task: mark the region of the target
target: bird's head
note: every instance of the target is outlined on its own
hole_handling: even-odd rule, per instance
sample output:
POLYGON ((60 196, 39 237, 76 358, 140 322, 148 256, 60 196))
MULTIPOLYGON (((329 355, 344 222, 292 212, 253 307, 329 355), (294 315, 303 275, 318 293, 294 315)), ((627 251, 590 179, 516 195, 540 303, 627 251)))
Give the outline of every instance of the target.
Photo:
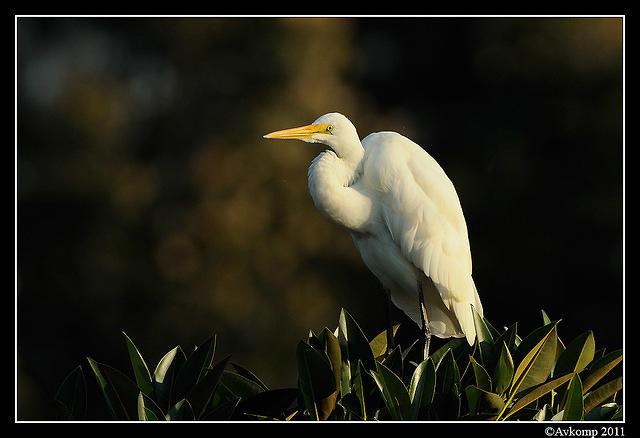
POLYGON ((264 135, 263 138, 276 139, 296 139, 312 143, 322 143, 332 148, 339 157, 349 154, 353 148, 357 147, 362 149, 357 132, 354 126, 347 117, 339 113, 334 112, 321 116, 309 125, 277 131, 264 135))

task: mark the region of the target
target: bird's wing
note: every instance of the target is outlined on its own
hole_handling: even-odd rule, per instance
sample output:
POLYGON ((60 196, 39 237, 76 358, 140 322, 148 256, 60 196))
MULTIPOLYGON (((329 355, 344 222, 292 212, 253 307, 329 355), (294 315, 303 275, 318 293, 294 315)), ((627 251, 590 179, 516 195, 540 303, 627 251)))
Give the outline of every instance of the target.
POLYGON ((404 256, 427 275, 434 282, 446 307, 454 312, 470 344, 476 336, 470 304, 479 307, 480 303, 471 275, 471 259, 466 224, 455 188, 438 163, 418 145, 403 136, 393 133, 379 133, 365 139, 368 158, 363 172, 369 186, 375 186, 380 202, 380 214, 390 234, 404 256))

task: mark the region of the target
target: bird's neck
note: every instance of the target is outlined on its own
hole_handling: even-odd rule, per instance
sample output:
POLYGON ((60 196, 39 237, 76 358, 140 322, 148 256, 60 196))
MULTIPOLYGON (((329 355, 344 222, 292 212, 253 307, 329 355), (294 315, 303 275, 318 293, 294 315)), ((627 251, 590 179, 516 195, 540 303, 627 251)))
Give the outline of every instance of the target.
POLYGON ((314 159, 309 169, 308 176, 309 189, 315 205, 320 212, 331 220, 353 231, 362 231, 371 212, 371 203, 369 198, 354 186, 360 177, 364 150, 361 146, 360 149, 346 156, 338 157, 334 151, 326 150, 314 159))

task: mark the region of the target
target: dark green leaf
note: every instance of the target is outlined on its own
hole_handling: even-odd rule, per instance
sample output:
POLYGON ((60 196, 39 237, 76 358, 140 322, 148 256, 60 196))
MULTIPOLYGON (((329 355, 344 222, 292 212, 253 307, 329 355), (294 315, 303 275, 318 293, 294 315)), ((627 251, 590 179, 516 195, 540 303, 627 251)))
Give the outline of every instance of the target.
MULTIPOLYGON (((187 397, 193 410, 194 414, 197 419, 201 418, 205 411, 219 383, 224 372, 224 370, 231 356, 229 355, 213 366, 196 384, 189 392, 187 397)), ((252 382, 252 384, 258 386, 258 385, 252 382)))
POLYGON ((470 359, 474 372, 476 386, 480 389, 486 392, 491 392, 492 388, 492 382, 490 377, 488 373, 476 360, 471 357, 470 359))
POLYGON ((211 366, 215 351, 216 337, 214 334, 204 342, 191 354, 183 365, 179 369, 174 382, 172 398, 177 399, 185 398, 189 392, 202 377, 211 366))
MULTIPOLYGON (((381 357, 385 355, 387 348, 387 334, 386 330, 377 335, 370 343, 370 347, 372 351, 375 358, 381 357)), ((400 325, 399 324, 392 327, 392 333, 395 337, 396 332, 400 325)))
POLYGON ((171 397, 172 390, 175 378, 180 367, 186 361, 186 357, 178 345, 166 354, 159 362, 154 372, 154 392, 156 403, 161 407, 164 412, 168 411, 174 398, 171 397))
POLYGON ((418 344, 420 340, 419 339, 415 339, 405 350, 402 351, 402 357, 403 363, 405 362, 409 354, 414 347, 418 344))
POLYGON ((195 420, 193 410, 188 400, 182 399, 170 408, 167 419, 170 421, 191 421, 195 420))
POLYGON ((488 369, 494 369, 497 355, 494 348, 494 339, 485 319, 476 312, 475 308, 473 309, 474 323, 477 337, 476 341, 478 345, 483 366, 484 366, 488 369))
POLYGON ((624 408, 620 407, 619 408, 616 413, 615 413, 611 416, 610 420, 615 421, 622 421, 623 419, 623 409, 624 408))
MULTIPOLYGON (((240 397, 236 397, 223 402, 215 406, 216 407, 209 405, 208 408, 200 418, 200 420, 207 421, 223 421, 232 420, 237 413, 237 408, 241 401, 240 397)), ((245 417, 240 419, 246 419, 245 417)))
POLYGON ((507 344, 503 341, 498 362, 495 369, 493 379, 495 392, 499 394, 505 393, 510 387, 514 374, 514 364, 507 344))
POLYGON ((582 384, 578 374, 575 373, 569 384, 567 391, 566 401, 564 407, 564 411, 562 419, 564 421, 575 421, 582 420, 584 415, 584 407, 582 391, 582 384))
POLYGON ((366 411, 364 411, 360 401, 354 392, 351 392, 341 397, 337 404, 338 406, 342 406, 346 416, 346 419, 354 421, 366 421, 366 411))
POLYGON ((365 392, 365 388, 362 376, 363 370, 363 366, 361 361, 359 360, 355 369, 352 380, 353 384, 353 393, 358 401, 359 407, 357 414, 362 420, 367 420, 368 415, 367 410, 367 406, 365 392))
POLYGON ((158 406, 147 396, 140 390, 138 397, 137 409, 138 415, 138 420, 143 421, 164 421, 165 419, 164 415, 158 406))
POLYGON ((60 386, 55 396, 55 400, 61 408, 63 419, 68 420, 84 420, 87 408, 87 399, 86 384, 81 365, 79 365, 70 373, 69 373, 60 386))
POLYGON ((495 415, 500 412, 504 405, 504 400, 499 395, 482 389, 472 385, 465 387, 467 399, 469 406, 469 415, 488 414, 495 415))
POLYGON ((507 346, 510 352, 515 351, 517 344, 516 345, 517 331, 517 323, 515 323, 511 326, 497 338, 495 340, 494 345, 499 346, 504 342, 507 346))
POLYGON ((154 386, 152 382, 151 375, 145 362, 141 354, 129 336, 123 331, 122 332, 125 338, 125 341, 129 355, 130 360, 134 373, 137 384, 141 391, 147 396, 151 396, 154 390, 154 386))
POLYGON ((87 359, 93 372, 112 416, 117 420, 129 420, 137 418, 137 401, 139 390, 136 384, 121 372, 107 365, 99 363, 88 357, 87 359))
POLYGON ((383 364, 397 375, 402 379, 403 363, 401 346, 397 345, 391 352, 382 362, 383 364))
POLYGON ((339 339, 342 349, 342 358, 343 364, 347 361, 351 366, 355 367, 358 360, 361 360, 366 370, 376 370, 376 362, 371 348, 367 339, 357 323, 349 313, 344 309, 341 310, 339 321, 339 339))
POLYGON ((472 312, 473 314, 477 340, 481 342, 485 341, 493 343, 493 337, 487 325, 485 320, 476 310, 474 306, 472 306, 473 311, 472 312))
POLYGON ((400 378, 382 363, 377 363, 377 371, 371 372, 383 398, 386 407, 390 415, 393 420, 406 420, 411 418, 411 403, 408 391, 406 387, 400 378))
POLYGON ((429 356, 433 361, 437 369, 439 366, 442 359, 447 353, 450 349, 455 357, 459 356, 460 352, 467 349, 468 344, 465 338, 454 338, 446 343, 446 344, 434 352, 429 355, 429 356))
POLYGON ((553 367, 552 366, 551 376, 555 376, 560 375, 562 374, 554 370, 560 357, 566 350, 566 348, 564 344, 558 336, 557 338, 557 346, 556 350, 555 363, 553 367))
POLYGON ((584 409, 587 413, 608 399, 608 398, 613 396, 614 394, 622 389, 622 376, 599 387, 595 390, 589 393, 584 399, 584 409))
POLYGON ((256 375, 246 368, 234 363, 230 364, 232 365, 238 374, 252 381, 261 387, 264 391, 268 391, 268 388, 256 375))
MULTIPOLYGON (((531 387, 546 381, 549 376, 555 360, 557 344, 557 336, 556 325, 552 325, 549 330, 525 356, 520 362, 515 372, 511 392, 513 394, 531 387)), ((517 349, 522 349, 525 344, 526 338, 517 349)))
POLYGON ((521 341, 515 350, 512 355, 515 367, 518 367, 526 355, 546 336, 550 333, 552 328, 556 326, 561 320, 555 320, 550 323, 538 328, 534 330, 521 341))
POLYGON ((509 417, 538 399, 571 379, 575 375, 572 373, 566 375, 532 388, 525 394, 523 394, 511 408, 508 413, 504 418, 508 418, 509 417))
POLYGON ((555 373, 558 375, 562 375, 573 372, 577 373, 583 370, 593 359, 595 351, 595 345, 593 333, 592 331, 587 331, 577 337, 570 343, 566 346, 566 350, 564 352, 559 358, 555 368, 555 373))
POLYGON ((427 358, 417 366, 413 373, 410 384, 409 391, 412 409, 412 413, 411 418, 415 420, 419 418, 420 411, 424 410, 426 407, 432 403, 435 391, 436 377, 435 365, 432 358, 427 358))
POLYGON ((87 356, 87 360, 93 372, 106 403, 108 409, 110 413, 115 420, 122 420, 127 419, 127 416, 114 389, 102 372, 100 368, 100 364, 87 356))
POLYGON ((436 370, 436 392, 441 393, 448 393, 460 388, 460 373, 453 355, 453 353, 450 349, 440 362, 440 364, 436 370))
POLYGON ((221 378, 221 384, 225 386, 228 390, 236 396, 245 399, 249 398, 264 391, 262 387, 253 381, 241 375, 228 371, 224 371, 221 378))
POLYGON ((547 325, 548 324, 552 322, 546 313, 542 308, 541 310, 543 322, 543 325, 547 325))
POLYGON ((308 344, 301 341, 298 345, 296 354, 298 366, 298 384, 308 411, 313 420, 318 420, 325 415, 324 419, 329 415, 335 404, 337 394, 336 390, 335 379, 330 363, 325 353, 315 349, 308 344))
POLYGON ((557 345, 557 333, 556 328, 557 322, 542 327, 546 332, 539 329, 535 331, 535 338, 530 335, 521 342, 516 352, 520 351, 520 354, 524 356, 520 361, 515 373, 509 393, 509 398, 506 403, 504 409, 499 414, 497 419, 501 418, 515 396, 540 383, 543 383, 549 376, 555 360, 555 356, 557 345), (533 345, 532 348, 524 353, 524 348, 533 345))
POLYGON ((432 405, 432 410, 436 420, 441 420, 445 421, 458 419, 460 414, 461 402, 461 388, 460 383, 461 379, 458 367, 453 354, 452 350, 449 350, 441 360, 439 365, 436 370, 436 388, 432 405))
POLYGON ((323 348, 329 360, 336 382, 336 388, 340 388, 342 360, 339 339, 329 330, 325 327, 321 333, 320 338, 322 342, 323 348))
POLYGON ((492 324, 485 318, 483 318, 483 320, 493 339, 495 340, 500 334, 498 330, 492 326, 492 324))
POLYGON ((612 420, 615 415, 619 412, 622 413, 622 407, 614 403, 608 403, 600 406, 597 406, 589 412, 585 414, 584 419, 586 421, 605 421, 612 420))
POLYGON ((284 388, 262 392, 241 401, 238 405, 232 418, 235 420, 248 420, 247 415, 253 415, 262 416, 270 418, 283 419, 295 409, 299 393, 299 388, 284 388))
POLYGON ((588 371, 584 375, 583 391, 586 393, 588 391, 600 380, 612 370, 616 365, 622 361, 622 350, 617 350, 608 354, 591 364, 588 371))

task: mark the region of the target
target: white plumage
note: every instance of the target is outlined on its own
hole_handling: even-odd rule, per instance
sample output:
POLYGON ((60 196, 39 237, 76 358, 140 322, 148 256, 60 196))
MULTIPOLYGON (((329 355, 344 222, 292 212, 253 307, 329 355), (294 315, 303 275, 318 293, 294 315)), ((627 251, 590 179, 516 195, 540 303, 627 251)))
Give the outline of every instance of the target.
POLYGON ((418 304, 419 284, 422 288, 430 333, 442 338, 465 336, 470 345, 474 343, 475 331, 471 305, 482 315, 483 309, 472 278, 471 256, 466 224, 455 188, 441 167, 424 149, 405 137, 395 132, 372 133, 360 141, 354 125, 340 113, 329 113, 318 118, 313 124, 267 134, 265 138, 291 138, 328 145, 332 149, 323 152, 313 160, 308 173, 309 189, 314 202, 320 212, 332 221, 349 229, 364 262, 389 292, 393 303, 421 327, 421 308, 418 304))

